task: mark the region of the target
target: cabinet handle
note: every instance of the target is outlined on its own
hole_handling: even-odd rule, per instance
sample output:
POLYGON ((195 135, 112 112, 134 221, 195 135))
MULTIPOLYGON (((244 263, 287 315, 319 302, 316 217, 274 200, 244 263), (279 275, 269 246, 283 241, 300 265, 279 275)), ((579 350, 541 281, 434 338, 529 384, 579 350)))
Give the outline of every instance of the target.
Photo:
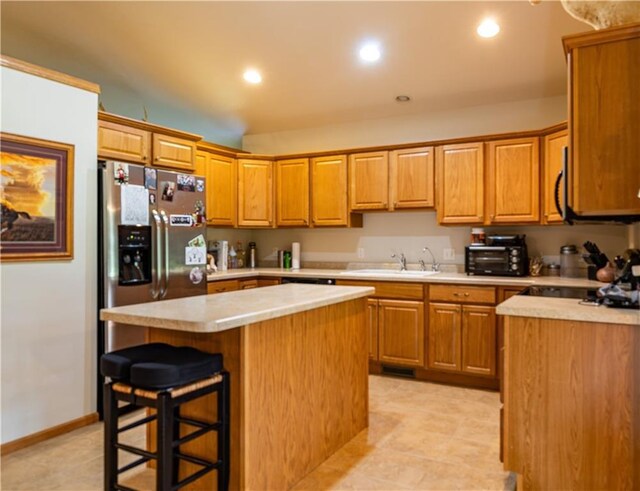
POLYGON ((453 296, 460 296, 460 294, 456 292, 455 293, 454 291, 453 296))
POLYGON ((468 297, 470 294, 467 292, 465 292, 464 295, 466 297, 468 297))
POLYGON ((155 161, 159 161, 160 159, 160 157, 158 156, 156 156, 155 161))
POLYGON ((493 215, 490 215, 490 220, 492 220, 492 222, 495 218, 495 215, 491 214, 493 215))
POLYGON ((145 155, 143 155, 142 158, 142 160, 147 160, 147 156, 145 155))

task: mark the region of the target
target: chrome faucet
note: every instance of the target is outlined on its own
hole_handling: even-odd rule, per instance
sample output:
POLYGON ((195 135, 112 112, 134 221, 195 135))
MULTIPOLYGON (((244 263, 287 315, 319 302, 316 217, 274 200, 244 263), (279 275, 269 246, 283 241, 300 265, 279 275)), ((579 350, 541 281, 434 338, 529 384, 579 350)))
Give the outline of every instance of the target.
MULTIPOLYGON (((431 250, 427 247, 425 246, 422 251, 423 252, 428 252, 431 256, 432 260, 432 264, 431 269, 434 272, 439 272, 440 270, 440 264, 436 262, 435 257, 431 250)), ((421 259, 420 263, 421 265, 424 269, 422 270, 426 270, 424 263, 421 259)))
POLYGON ((399 256, 394 253, 392 255, 391 253, 391 258, 395 259, 399 262, 401 271, 406 271, 407 269, 407 263, 405 255, 401 252, 399 256))
POLYGON ((422 271, 426 271, 427 270, 425 262, 423 259, 420 259, 418 262, 420 266, 420 270, 422 271))

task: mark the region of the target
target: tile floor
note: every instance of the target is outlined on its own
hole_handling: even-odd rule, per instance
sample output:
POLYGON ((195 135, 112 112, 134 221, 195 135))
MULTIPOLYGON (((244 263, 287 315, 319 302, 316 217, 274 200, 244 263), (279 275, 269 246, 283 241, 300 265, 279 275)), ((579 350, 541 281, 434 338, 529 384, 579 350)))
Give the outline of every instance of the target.
MULTIPOLYGON (((499 395, 494 392, 460 388, 379 376, 370 376, 370 427, 362 432, 298 484, 294 490, 444 490, 465 489, 514 490, 516 477, 503 471, 498 459, 499 443, 499 395)), ((96 424, 2 457, 1 465, 1 489, 5 491, 16 490, 102 490, 102 424, 96 424)), ((148 470, 133 470, 128 473, 125 484, 142 489, 153 489, 153 472, 148 470)), ((139 429, 128 433, 128 442, 140 446, 144 440, 144 432, 139 429)))

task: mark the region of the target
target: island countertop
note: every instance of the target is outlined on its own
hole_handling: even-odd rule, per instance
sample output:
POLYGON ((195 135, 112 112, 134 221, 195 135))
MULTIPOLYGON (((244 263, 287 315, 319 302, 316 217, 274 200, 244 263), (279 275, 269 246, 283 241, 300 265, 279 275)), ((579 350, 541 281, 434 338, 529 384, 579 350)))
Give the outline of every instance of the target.
POLYGON ((515 295, 498 305, 495 312, 499 315, 521 317, 541 318, 574 321, 593 322, 613 324, 635 325, 640 328, 640 310, 629 309, 609 308, 603 305, 599 306, 581 305, 579 299, 555 298, 549 298, 521 295, 515 295))
POLYGON ((100 319, 115 322, 157 328, 191 332, 210 333, 224 331, 245 325, 368 296, 374 293, 374 288, 368 287, 334 286, 298 284, 286 284, 256 289, 251 289, 208 295, 204 295, 104 309, 100 310, 100 319))

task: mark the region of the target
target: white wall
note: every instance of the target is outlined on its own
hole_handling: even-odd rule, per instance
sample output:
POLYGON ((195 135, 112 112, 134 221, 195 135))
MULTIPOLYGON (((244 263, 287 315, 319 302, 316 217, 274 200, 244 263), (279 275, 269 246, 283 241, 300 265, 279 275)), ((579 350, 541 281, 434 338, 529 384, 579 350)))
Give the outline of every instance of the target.
POLYGON ((97 232, 96 167, 97 157, 97 94, 2 67, 1 72, 1 128, 3 132, 75 144, 74 193, 74 259, 70 261, 2 264, 0 268, 1 288, 1 329, 1 442, 7 442, 80 417, 96 411, 96 398, 97 232))
MULTIPOLYGON (((434 140, 515 131, 540 129, 566 120, 566 96, 545 99, 522 101, 489 106, 479 106, 387 119, 364 121, 264 134, 245 135, 242 147, 248 151, 270 154, 280 154, 317 151, 434 140)), ((288 249, 292 241, 302 242, 302 261, 332 261, 341 262, 356 261, 387 262, 392 251, 404 251, 411 263, 425 257, 419 253, 426 244, 432 249, 437 259, 443 263, 443 248, 455 248, 456 258, 448 263, 463 264, 464 247, 469 241, 470 227, 442 227, 436 224, 435 212, 365 213, 363 229, 303 229, 264 231, 256 231, 252 237, 257 243, 260 258, 272 259, 272 248, 288 249), (364 248, 364 259, 357 258, 357 248, 364 248)), ((622 253, 627 246, 630 232, 624 226, 608 225, 574 226, 497 227, 486 231, 525 233, 531 255, 558 256, 560 246, 567 243, 582 244, 587 240, 597 242, 610 257, 622 253)))

